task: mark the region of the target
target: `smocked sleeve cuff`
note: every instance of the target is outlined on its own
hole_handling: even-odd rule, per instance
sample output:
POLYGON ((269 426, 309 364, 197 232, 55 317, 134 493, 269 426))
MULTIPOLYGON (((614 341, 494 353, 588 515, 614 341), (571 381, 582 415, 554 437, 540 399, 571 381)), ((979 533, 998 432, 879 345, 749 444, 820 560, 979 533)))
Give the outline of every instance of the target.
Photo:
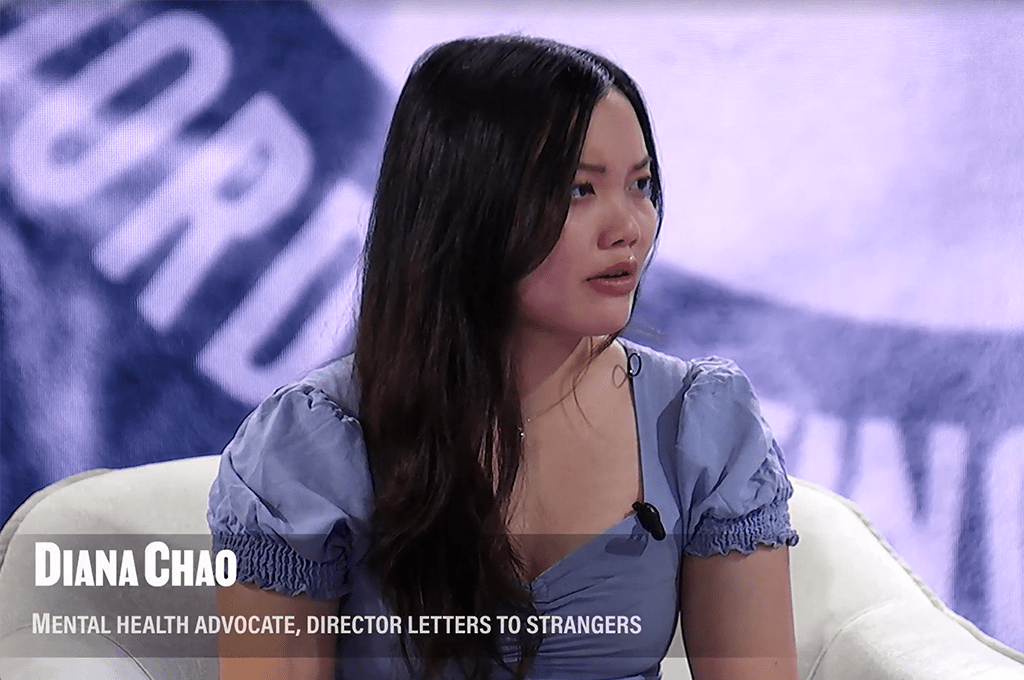
POLYGON ((287 545, 264 535, 217 533, 213 535, 214 551, 228 550, 234 553, 238 567, 236 578, 239 582, 252 583, 265 590, 271 590, 291 595, 304 595, 317 600, 326 600, 344 597, 350 593, 348 551, 342 551, 340 558, 329 562, 317 562, 304 558, 287 545))
POLYGON ((705 557, 715 554, 725 554, 734 550, 748 555, 760 545, 772 547, 787 546, 795 546, 800 538, 791 525, 786 495, 739 518, 720 519, 707 515, 699 523, 691 540, 684 550, 685 554, 705 557))

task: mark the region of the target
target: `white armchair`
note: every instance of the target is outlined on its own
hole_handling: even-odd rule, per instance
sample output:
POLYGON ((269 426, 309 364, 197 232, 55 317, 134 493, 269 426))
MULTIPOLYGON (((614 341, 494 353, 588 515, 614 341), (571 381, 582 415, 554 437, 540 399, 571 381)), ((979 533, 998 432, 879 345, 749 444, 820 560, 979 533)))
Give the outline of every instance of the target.
MULTIPOLYGON (((793 478, 795 492, 790 504, 792 520, 802 539, 790 552, 800 678, 807 680, 863 679, 867 680, 1024 679, 1024 655, 991 638, 946 607, 905 564, 851 502, 817 485, 793 478)), ((119 470, 95 470, 61 481, 33 495, 10 519, 0 533, 0 676, 5 680, 143 678, 158 680, 205 680, 218 678, 216 658, 174 658, 132 648, 116 635, 99 633, 61 635, 57 643, 31 632, 32 613, 88 612, 88 601, 119 596, 150 597, 142 589, 91 587, 63 589, 23 586, 33 569, 35 536, 60 534, 207 535, 205 516, 208 489, 217 470, 217 455, 119 470), (53 643, 62 647, 45 656, 53 643), (75 602, 68 602, 68 592, 74 592, 75 602)), ((174 597, 179 611, 214 612, 213 588, 197 587, 186 589, 156 589, 157 596, 174 597)), ((666 680, 690 678, 679 634, 662 668, 666 680)), ((147 600, 138 610, 169 611, 169 604, 147 600)))

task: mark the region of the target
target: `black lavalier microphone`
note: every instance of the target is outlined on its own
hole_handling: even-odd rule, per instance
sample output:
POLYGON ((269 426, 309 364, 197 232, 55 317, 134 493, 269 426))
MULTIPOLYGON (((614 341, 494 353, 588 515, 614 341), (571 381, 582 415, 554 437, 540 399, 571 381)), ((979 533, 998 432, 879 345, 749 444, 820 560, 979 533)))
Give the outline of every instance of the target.
POLYGON ((666 537, 666 532, 660 518, 660 514, 655 506, 647 502, 641 502, 637 501, 632 506, 642 527, 651 534, 655 540, 660 541, 666 537))

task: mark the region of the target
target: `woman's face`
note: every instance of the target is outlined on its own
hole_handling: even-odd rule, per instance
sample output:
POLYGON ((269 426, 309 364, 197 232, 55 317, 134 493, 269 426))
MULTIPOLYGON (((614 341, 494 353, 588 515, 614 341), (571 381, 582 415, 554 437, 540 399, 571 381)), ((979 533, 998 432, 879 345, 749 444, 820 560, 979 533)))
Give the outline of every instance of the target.
POLYGON ((620 331, 628 322, 638 278, 652 245, 657 225, 657 215, 650 197, 651 178, 648 152, 636 114, 627 99, 614 88, 596 104, 591 117, 573 187, 569 212, 559 240, 543 262, 519 283, 520 321, 524 328, 543 332, 587 336, 606 335, 620 331))

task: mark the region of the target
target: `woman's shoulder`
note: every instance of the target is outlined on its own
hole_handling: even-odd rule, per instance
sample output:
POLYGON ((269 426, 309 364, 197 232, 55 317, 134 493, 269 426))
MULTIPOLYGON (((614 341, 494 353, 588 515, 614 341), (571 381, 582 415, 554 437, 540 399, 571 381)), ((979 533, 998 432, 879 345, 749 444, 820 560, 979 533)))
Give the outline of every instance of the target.
POLYGON ((738 550, 747 554, 758 545, 795 545, 798 537, 789 520, 787 502, 792 493, 781 451, 762 415, 751 381, 734 361, 716 356, 685 360, 649 348, 634 342, 624 341, 638 397, 657 421, 658 441, 666 446, 666 454, 660 457, 677 492, 686 538, 686 554, 707 555, 738 550))
POLYGON ((356 417, 356 404, 351 357, 344 357, 274 391, 248 415, 222 453, 219 470, 210 491, 207 518, 216 547, 234 550, 239 566, 239 580, 289 594, 305 593, 320 599, 337 597, 348 592, 348 566, 365 551, 365 539, 373 504, 372 483, 361 428, 356 417))
POLYGON ((223 451, 219 471, 211 490, 208 518, 213 529, 231 533, 317 535, 330 533, 334 524, 344 518, 350 530, 364 530, 372 510, 372 481, 361 427, 356 416, 351 359, 347 357, 316 370, 297 381, 281 387, 259 404, 244 420, 223 451))
POLYGON ((230 454, 239 448, 260 450, 277 447, 286 441, 302 440, 312 455, 330 446, 332 434, 347 430, 361 438, 361 430, 358 420, 358 389, 353 378, 353 362, 351 356, 345 356, 310 372, 300 379, 281 386, 265 398, 245 417, 225 451, 230 454))
POLYGON ((642 383, 649 388, 662 388, 676 394, 689 391, 696 386, 696 393, 707 392, 708 387, 727 387, 732 386, 742 388, 749 386, 749 379, 735 361, 715 355, 697 358, 685 359, 665 353, 631 340, 619 338, 626 351, 630 374, 636 376, 643 375, 646 380, 642 383))
POLYGON ((261 402, 244 420, 224 450, 223 456, 237 472, 266 473, 267 469, 316 487, 338 475, 346 476, 345 486, 355 485, 368 492, 368 463, 360 424, 358 420, 358 391, 353 378, 353 361, 350 355, 310 372, 300 380, 282 386, 261 402))
POLYGON ((310 372, 300 380, 285 386, 283 390, 305 390, 318 392, 331 401, 333 405, 355 418, 358 418, 359 390, 354 367, 354 354, 348 354, 310 372))
POLYGON ((347 355, 309 372, 301 378, 283 385, 264 398, 250 413, 243 422, 239 434, 252 425, 273 423, 299 429, 320 417, 330 416, 358 420, 358 387, 354 380, 353 355, 347 355), (283 411, 291 415, 285 421, 277 418, 283 411))
POLYGON ((685 360, 627 340, 622 344, 626 349, 636 396, 644 400, 647 411, 658 415, 659 427, 682 427, 689 422, 691 431, 698 423, 702 431, 708 434, 717 429, 716 436, 722 437, 756 425, 767 432, 756 393, 748 377, 735 361, 717 355, 685 360))

